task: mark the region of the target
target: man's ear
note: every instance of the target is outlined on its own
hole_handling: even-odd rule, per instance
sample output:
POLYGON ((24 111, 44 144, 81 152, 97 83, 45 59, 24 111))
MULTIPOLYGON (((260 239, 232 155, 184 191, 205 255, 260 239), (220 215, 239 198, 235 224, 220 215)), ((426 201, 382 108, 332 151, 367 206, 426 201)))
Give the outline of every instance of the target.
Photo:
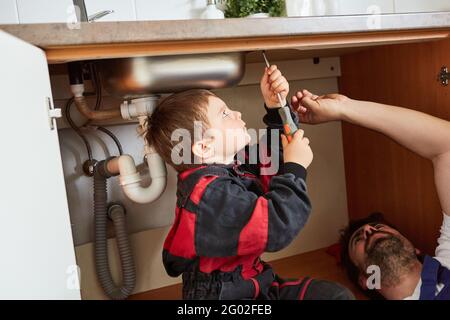
POLYGON ((359 285, 363 290, 367 290, 368 289, 367 286, 367 280, 368 278, 362 273, 360 273, 358 277, 358 281, 359 285))
POLYGON ((197 157, 201 159, 207 159, 212 157, 214 153, 213 151, 212 144, 212 140, 210 139, 204 139, 202 140, 196 141, 192 146, 192 153, 197 157))

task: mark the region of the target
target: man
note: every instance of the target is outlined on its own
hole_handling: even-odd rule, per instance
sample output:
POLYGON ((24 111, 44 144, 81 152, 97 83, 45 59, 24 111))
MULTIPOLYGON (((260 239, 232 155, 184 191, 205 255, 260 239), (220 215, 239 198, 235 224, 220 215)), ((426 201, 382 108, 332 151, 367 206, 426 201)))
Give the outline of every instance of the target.
POLYGON ((419 261, 416 250, 412 243, 397 230, 385 222, 381 214, 373 214, 365 219, 351 223, 342 236, 342 254, 343 262, 351 278, 364 289, 367 289, 367 281, 370 274, 367 269, 372 266, 379 267, 381 279, 377 292, 387 299, 450 300, 450 154, 450 122, 417 111, 370 102, 354 100, 339 94, 332 94, 319 97, 305 90, 296 93, 291 102, 303 122, 313 124, 336 120, 342 120, 374 130, 384 134, 414 152, 432 161, 434 169, 435 182, 444 217, 435 258, 426 256, 423 262, 419 261))

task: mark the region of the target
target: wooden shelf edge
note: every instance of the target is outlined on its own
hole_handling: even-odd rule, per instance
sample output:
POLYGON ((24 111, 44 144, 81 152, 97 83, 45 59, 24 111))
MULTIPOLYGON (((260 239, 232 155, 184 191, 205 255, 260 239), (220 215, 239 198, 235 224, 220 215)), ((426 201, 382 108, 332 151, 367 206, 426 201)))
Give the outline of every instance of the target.
POLYGON ((147 56, 225 52, 283 49, 312 50, 382 45, 387 44, 427 41, 444 39, 450 37, 450 30, 444 29, 429 29, 425 30, 391 31, 319 35, 307 36, 242 38, 221 40, 187 41, 176 41, 140 43, 105 44, 93 45, 50 47, 45 49, 49 65, 74 61, 100 59, 147 56))

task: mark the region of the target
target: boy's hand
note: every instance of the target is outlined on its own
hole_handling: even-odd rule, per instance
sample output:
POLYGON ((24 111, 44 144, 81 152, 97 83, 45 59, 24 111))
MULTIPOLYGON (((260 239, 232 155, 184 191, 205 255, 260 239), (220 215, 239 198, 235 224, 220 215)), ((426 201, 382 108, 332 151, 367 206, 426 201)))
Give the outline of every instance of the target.
POLYGON ((306 170, 311 163, 313 159, 313 153, 309 145, 309 139, 304 136, 304 131, 300 129, 294 133, 293 138, 289 143, 286 136, 282 134, 281 137, 283 148, 283 154, 284 162, 293 162, 302 165, 306 170))
POLYGON ((261 90, 265 103, 268 108, 275 108, 282 107, 286 105, 286 98, 289 92, 289 85, 286 79, 277 68, 276 64, 269 67, 271 68, 266 68, 260 83, 261 90), (283 104, 281 107, 277 95, 278 92, 280 94, 283 102, 283 104))
POLYGON ((301 122, 312 124, 322 123, 324 122, 342 119, 342 114, 345 108, 345 105, 352 99, 350 99, 343 95, 337 94, 330 94, 319 97, 306 90, 302 90, 297 92, 291 99, 291 103, 294 110, 298 113, 301 122))

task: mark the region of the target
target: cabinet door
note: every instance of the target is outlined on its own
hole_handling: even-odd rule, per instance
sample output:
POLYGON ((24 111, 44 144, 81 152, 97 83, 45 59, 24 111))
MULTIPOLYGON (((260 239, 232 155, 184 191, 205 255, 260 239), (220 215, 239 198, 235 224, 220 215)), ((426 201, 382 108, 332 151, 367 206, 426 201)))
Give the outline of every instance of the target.
POLYGON ((56 128, 50 129, 47 101, 52 98, 47 62, 43 51, 0 30, 0 68, 1 72, 0 83, 1 108, 0 125, 1 168, 0 207, 0 299, 80 299, 80 293, 72 235, 57 132, 56 128))

